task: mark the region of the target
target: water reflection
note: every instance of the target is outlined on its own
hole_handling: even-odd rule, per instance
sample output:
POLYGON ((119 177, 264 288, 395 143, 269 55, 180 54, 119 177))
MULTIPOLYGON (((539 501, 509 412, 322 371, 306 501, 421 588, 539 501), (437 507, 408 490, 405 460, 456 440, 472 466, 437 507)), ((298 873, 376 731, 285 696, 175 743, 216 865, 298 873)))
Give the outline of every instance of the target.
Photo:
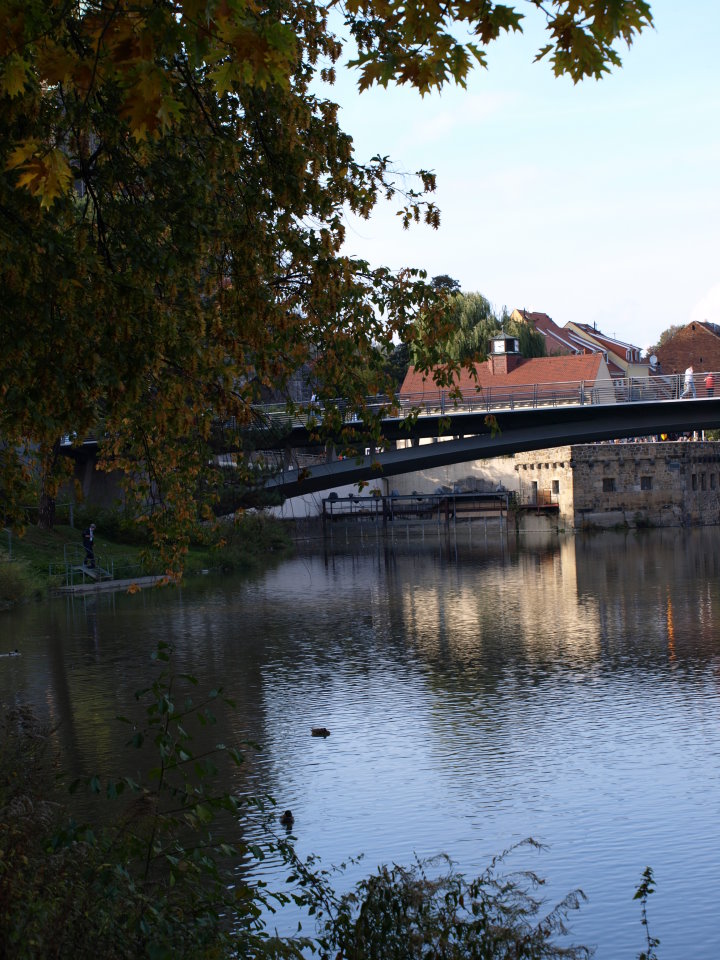
POLYGON ((133 691, 149 682, 149 653, 159 638, 175 643, 178 668, 196 674, 207 687, 222 683, 238 704, 212 734, 217 740, 259 742, 231 783, 238 792, 269 792, 293 812, 300 853, 317 852, 329 863, 363 851, 367 859, 355 876, 381 862, 446 851, 471 870, 517 839, 531 834, 551 847, 528 865, 549 876, 551 893, 583 886, 592 900, 577 925, 578 937, 599 944, 600 960, 637 956, 642 936, 632 892, 643 868, 652 863, 660 886, 651 906, 656 912, 663 960, 709 959, 720 954, 720 926, 715 903, 720 777, 718 578, 720 546, 715 529, 620 533, 515 542, 459 527, 447 537, 368 536, 356 544, 335 541, 296 558, 256 581, 206 580, 179 590, 61 602, 19 611, 5 620, 9 646, 21 649, 23 657, 0 660, 0 695, 4 701, 27 699, 58 727, 56 735, 73 773, 116 770, 127 734, 112 718, 133 711, 133 691), (310 737, 313 725, 331 729, 328 740, 310 737))

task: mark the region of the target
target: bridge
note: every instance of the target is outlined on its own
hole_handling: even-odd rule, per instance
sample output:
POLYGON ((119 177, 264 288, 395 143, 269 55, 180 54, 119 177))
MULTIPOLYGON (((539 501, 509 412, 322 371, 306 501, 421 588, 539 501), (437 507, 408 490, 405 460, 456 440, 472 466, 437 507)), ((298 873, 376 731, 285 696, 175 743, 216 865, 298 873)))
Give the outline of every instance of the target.
MULTIPOLYGON (((361 483, 420 470, 555 446, 720 428, 720 397, 705 387, 706 372, 695 374, 697 397, 684 397, 682 379, 679 375, 560 383, 556 382, 480 390, 455 399, 449 391, 430 386, 423 394, 369 398, 366 408, 381 417, 381 432, 386 444, 407 441, 403 448, 374 451, 366 428, 349 410, 344 414, 346 431, 354 437, 357 454, 297 469, 288 463, 264 486, 289 498, 322 491, 341 485, 361 483), (393 405, 398 412, 393 416, 384 415, 393 405)), ((323 405, 311 402, 289 414, 282 404, 258 406, 254 408, 264 436, 262 447, 287 452, 301 448, 323 448, 329 439, 344 448, 348 443, 348 436, 327 437, 322 431, 323 405)), ((89 436, 78 446, 77 439, 69 435, 62 440, 63 452, 83 461, 96 458, 97 440, 89 436)), ((223 428, 227 428, 228 450, 237 442, 238 428, 233 422, 218 426, 219 448, 223 449, 223 428)), ((720 372, 712 374, 720 392, 720 372)), ((332 404, 342 411, 346 402, 339 400, 332 404)))
MULTIPOLYGON (((449 392, 432 389, 421 395, 397 397, 397 403, 402 415, 382 418, 382 436, 388 442, 411 441, 402 448, 375 452, 364 447, 357 455, 300 469, 285 468, 265 486, 290 497, 322 491, 341 485, 368 482, 395 475, 479 459, 563 445, 720 428, 720 397, 704 386, 706 373, 696 374, 697 397, 683 397, 681 377, 675 376, 584 382, 541 384, 493 391, 487 390, 454 401, 449 392)), ((281 439, 276 446, 303 447, 317 443, 317 422, 323 413, 316 404, 290 418, 276 408, 258 408, 265 421, 281 439)), ((349 419, 346 425, 362 439, 363 423, 349 419)), ((369 402, 370 409, 383 410, 387 397, 369 402)), ((720 387, 720 373, 713 376, 720 387)))

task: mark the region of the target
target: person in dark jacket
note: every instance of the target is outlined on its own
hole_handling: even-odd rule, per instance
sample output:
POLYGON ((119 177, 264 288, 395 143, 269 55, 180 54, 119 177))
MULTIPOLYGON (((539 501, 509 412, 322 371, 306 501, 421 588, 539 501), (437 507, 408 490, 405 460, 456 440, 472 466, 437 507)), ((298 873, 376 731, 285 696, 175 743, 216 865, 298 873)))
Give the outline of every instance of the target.
POLYGON ((91 568, 95 567, 94 548, 94 536, 95 524, 91 524, 82 533, 83 544, 85 551, 84 565, 91 568))

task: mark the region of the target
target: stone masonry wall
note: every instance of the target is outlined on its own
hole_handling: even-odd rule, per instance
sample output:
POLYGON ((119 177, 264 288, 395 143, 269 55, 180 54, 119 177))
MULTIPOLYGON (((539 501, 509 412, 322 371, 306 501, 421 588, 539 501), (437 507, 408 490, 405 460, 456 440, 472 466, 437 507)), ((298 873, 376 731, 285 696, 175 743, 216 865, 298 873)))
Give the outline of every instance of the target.
POLYGON ((682 526, 720 524, 720 442, 607 443, 566 446, 516 456, 522 499, 535 481, 539 501, 558 502, 560 523, 578 528, 584 525, 609 526, 625 523, 629 525, 682 526))

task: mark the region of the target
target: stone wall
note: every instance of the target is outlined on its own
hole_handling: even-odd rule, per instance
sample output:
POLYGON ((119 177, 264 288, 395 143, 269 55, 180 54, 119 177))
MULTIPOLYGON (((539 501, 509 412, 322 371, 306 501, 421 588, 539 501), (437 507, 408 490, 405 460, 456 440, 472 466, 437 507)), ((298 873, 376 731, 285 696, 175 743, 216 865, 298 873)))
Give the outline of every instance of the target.
POLYGON ((720 442, 691 442, 606 443, 567 446, 517 455, 516 460, 522 500, 529 500, 535 488, 539 502, 558 503, 560 523, 571 527, 628 525, 677 526, 720 524, 720 442))
POLYGON ((519 499, 524 503, 557 504, 559 509, 559 518, 561 525, 575 527, 574 515, 573 471, 571 466, 572 448, 570 445, 525 453, 515 455, 515 468, 518 475, 519 499))

